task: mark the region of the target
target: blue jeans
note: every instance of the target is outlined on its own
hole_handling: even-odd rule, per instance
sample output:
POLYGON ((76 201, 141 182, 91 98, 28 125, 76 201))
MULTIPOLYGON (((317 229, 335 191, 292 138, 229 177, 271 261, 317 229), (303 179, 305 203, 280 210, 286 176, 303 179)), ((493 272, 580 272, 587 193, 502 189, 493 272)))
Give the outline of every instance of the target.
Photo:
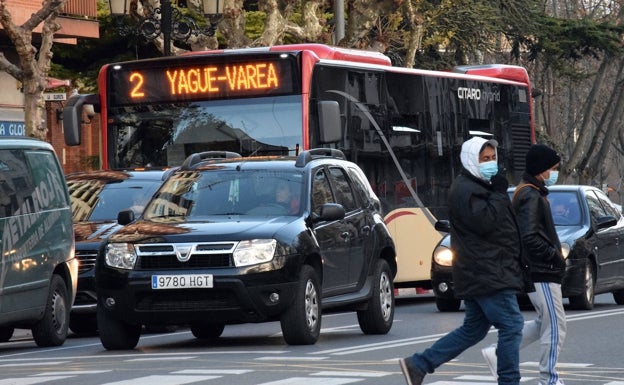
POLYGON ((432 346, 421 353, 417 353, 412 356, 413 363, 422 371, 428 373, 433 373, 434 369, 456 357, 465 350, 475 345, 486 337, 491 325, 498 329, 498 344, 497 348, 499 385, 519 385, 520 380, 519 361, 519 350, 522 334, 524 320, 519 308, 515 293, 509 290, 496 293, 492 295, 469 299, 465 299, 465 315, 463 325, 436 341, 432 346))

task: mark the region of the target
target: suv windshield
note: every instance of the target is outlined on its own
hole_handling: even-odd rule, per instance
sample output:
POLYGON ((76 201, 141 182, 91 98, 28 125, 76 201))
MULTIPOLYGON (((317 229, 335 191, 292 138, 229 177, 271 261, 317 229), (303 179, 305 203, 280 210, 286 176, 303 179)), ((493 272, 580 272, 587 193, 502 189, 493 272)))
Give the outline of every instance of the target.
POLYGON ((244 171, 228 170, 212 170, 208 171, 195 171, 177 172, 165 183, 145 210, 144 217, 150 219, 172 217, 185 217, 189 219, 198 218, 213 215, 259 215, 264 216, 299 215, 301 208, 301 200, 303 189, 303 176, 302 172, 286 171, 248 170, 244 171))

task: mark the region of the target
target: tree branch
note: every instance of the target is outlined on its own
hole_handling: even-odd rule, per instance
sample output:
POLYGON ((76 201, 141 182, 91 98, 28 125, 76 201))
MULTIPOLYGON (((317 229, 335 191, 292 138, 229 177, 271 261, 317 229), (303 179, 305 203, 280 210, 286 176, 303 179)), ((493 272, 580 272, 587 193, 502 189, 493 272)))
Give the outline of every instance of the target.
POLYGON ((3 71, 14 77, 16 80, 23 81, 23 71, 17 66, 12 63, 5 57, 4 53, 0 52, 0 71, 3 71))
POLYGON ((42 8, 32 15, 22 26, 23 29, 30 31, 34 30, 37 26, 44 22, 53 12, 63 6, 67 0, 48 0, 44 2, 42 8))

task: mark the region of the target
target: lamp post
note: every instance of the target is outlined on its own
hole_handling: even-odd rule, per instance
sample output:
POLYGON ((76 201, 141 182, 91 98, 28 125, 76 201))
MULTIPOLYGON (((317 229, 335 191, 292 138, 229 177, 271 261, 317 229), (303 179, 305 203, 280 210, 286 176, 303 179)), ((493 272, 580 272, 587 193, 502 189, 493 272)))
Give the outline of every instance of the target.
POLYGON ((200 27, 193 18, 183 14, 176 8, 172 6, 172 1, 177 4, 177 0, 160 0, 160 6, 153 9, 148 16, 138 15, 136 11, 131 14, 129 7, 133 0, 109 0, 111 15, 128 15, 129 13, 137 19, 136 27, 130 27, 122 22, 117 26, 120 33, 124 36, 134 33, 138 34, 152 41, 162 34, 165 56, 171 56, 171 41, 187 41, 189 37, 202 35, 213 36, 216 30, 218 23, 222 20, 224 0, 202 0, 202 10, 208 24, 200 27))

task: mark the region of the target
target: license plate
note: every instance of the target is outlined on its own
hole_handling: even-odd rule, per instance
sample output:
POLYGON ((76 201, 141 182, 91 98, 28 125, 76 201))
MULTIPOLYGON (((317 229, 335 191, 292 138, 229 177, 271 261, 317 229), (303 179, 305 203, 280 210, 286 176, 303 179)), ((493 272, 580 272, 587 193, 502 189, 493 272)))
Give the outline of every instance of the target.
POLYGON ((213 288, 213 274, 183 274, 181 275, 152 275, 152 289, 175 289, 198 288, 213 288))

